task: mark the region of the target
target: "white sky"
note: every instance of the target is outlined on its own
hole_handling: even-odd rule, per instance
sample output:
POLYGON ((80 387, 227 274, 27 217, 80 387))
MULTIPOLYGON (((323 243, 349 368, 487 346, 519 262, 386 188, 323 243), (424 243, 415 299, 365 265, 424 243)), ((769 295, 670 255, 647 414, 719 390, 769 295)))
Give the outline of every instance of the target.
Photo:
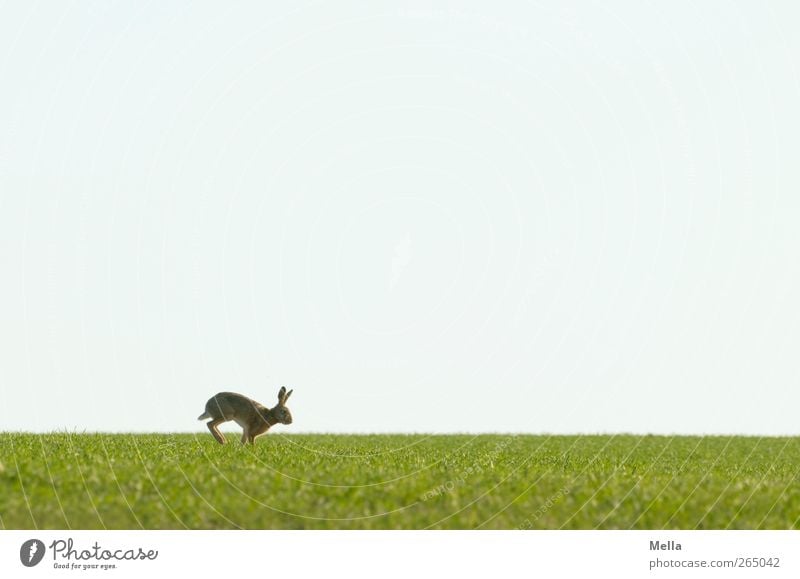
POLYGON ((0 32, 0 430, 196 430, 207 397, 232 388, 271 405, 281 383, 294 388, 292 431, 474 431, 798 434, 800 317, 800 94, 797 2, 519 2, 500 7, 483 2, 381 4, 372 2, 128 3, 78 2, 4 3, 0 32))

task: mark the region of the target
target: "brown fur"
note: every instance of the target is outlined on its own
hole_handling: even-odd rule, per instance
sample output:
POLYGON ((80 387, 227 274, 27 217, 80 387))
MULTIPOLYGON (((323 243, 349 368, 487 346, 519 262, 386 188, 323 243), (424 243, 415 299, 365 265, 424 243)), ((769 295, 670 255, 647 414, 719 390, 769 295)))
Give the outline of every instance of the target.
POLYGON ((216 428, 222 423, 232 420, 244 428, 241 440, 242 444, 254 444, 255 438, 265 433, 276 424, 292 424, 292 416, 285 404, 292 392, 282 387, 278 394, 278 404, 272 408, 268 408, 252 399, 237 393, 227 392, 221 392, 210 398, 206 404, 204 413, 198 417, 199 420, 212 419, 207 425, 211 433, 220 444, 225 444, 226 440, 222 433, 216 428))

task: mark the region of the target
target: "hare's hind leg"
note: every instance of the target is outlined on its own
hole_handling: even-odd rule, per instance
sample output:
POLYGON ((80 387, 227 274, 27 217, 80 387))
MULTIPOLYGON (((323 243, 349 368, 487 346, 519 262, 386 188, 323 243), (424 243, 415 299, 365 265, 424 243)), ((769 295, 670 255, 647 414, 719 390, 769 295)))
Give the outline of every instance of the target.
POLYGON ((226 441, 224 436, 222 434, 217 428, 217 426, 226 421, 223 419, 216 419, 207 423, 207 426, 211 433, 217 441, 221 444, 225 444, 226 441))

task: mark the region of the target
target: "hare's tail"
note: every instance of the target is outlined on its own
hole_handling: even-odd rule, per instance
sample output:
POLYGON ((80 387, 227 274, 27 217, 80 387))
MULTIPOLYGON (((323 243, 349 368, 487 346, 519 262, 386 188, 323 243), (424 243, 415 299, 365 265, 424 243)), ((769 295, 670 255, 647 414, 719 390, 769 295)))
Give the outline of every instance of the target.
POLYGON ((205 412, 199 416, 198 419, 199 420, 204 420, 212 417, 207 413, 209 412, 205 412))

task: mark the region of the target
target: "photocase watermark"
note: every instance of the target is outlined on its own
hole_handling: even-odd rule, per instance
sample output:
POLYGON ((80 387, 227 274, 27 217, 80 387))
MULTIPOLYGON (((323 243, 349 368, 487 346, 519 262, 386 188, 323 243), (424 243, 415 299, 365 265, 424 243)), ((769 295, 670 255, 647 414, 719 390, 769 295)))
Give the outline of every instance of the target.
POLYGON ((40 563, 44 556, 46 551, 44 543, 37 539, 30 539, 23 543, 20 549, 20 560, 23 565, 27 567, 33 567, 40 563))
POLYGON ((508 40, 518 41, 526 39, 530 34, 530 28, 513 21, 505 21, 494 18, 487 12, 470 11, 455 7, 441 8, 423 6, 411 8, 399 8, 398 15, 402 18, 413 20, 457 22, 470 23, 479 26, 484 30, 499 34, 508 40))
POLYGON ((420 496, 420 500, 424 502, 452 492, 457 488, 461 486, 466 485, 469 478, 478 474, 482 474, 487 470, 491 470, 494 466, 495 461, 506 447, 516 438, 516 434, 504 438, 496 443, 494 447, 489 451, 478 456, 475 461, 465 468, 460 469, 456 476, 428 490, 420 496))
POLYGON ((130 548, 104 548, 96 541, 91 545, 85 548, 76 547, 72 538, 54 540, 47 548, 41 540, 31 539, 24 542, 20 548, 20 562, 27 567, 33 567, 40 563, 48 550, 52 553, 53 568, 58 569, 88 570, 93 569, 107 570, 117 568, 117 562, 124 561, 152 561, 158 557, 159 551, 140 547, 130 548))
POLYGON ((527 273, 527 277, 523 287, 523 292, 517 304, 514 326, 524 323, 524 317, 528 312, 532 304, 542 300, 539 294, 547 285, 552 283, 558 272, 558 268, 562 261, 559 252, 557 248, 549 248, 539 261, 533 263, 527 273))
POLYGON ((534 524, 539 518, 545 514, 566 495, 570 492, 569 487, 564 486, 555 493, 547 498, 547 500, 535 511, 519 525, 516 528, 516 530, 525 530, 532 529, 534 524))
POLYGON ((410 233, 406 233, 402 239, 395 243, 394 248, 394 252, 391 264, 391 276, 389 286, 389 291, 393 290, 399 281, 401 276, 411 261, 412 255, 412 242, 410 233))

